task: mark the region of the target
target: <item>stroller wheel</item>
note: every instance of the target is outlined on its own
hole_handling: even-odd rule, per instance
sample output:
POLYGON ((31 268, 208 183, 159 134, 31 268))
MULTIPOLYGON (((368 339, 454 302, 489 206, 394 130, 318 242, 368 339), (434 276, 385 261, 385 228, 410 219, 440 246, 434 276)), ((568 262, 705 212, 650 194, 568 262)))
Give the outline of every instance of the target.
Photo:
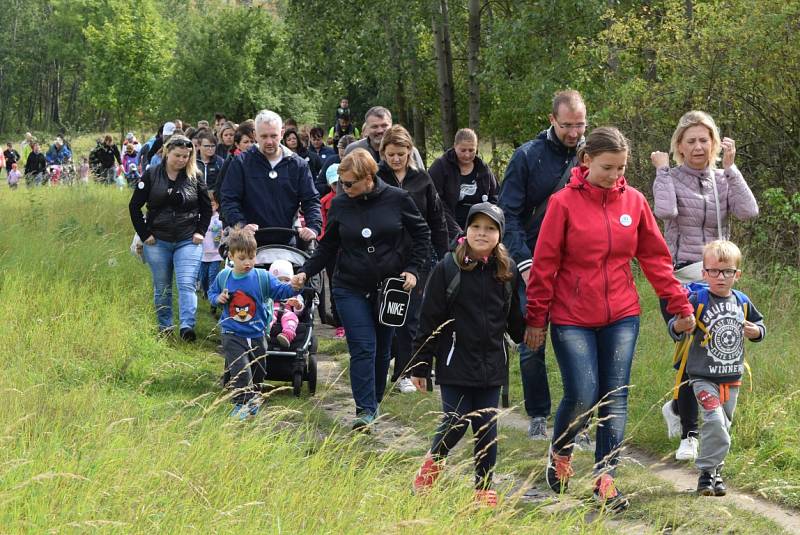
POLYGON ((314 395, 316 391, 317 381, 317 361, 316 357, 313 353, 309 358, 308 367, 308 372, 307 376, 309 391, 311 395, 314 395))
POLYGON ((302 371, 295 371, 293 375, 292 380, 293 393, 295 397, 300 397, 302 389, 303 377, 302 371))

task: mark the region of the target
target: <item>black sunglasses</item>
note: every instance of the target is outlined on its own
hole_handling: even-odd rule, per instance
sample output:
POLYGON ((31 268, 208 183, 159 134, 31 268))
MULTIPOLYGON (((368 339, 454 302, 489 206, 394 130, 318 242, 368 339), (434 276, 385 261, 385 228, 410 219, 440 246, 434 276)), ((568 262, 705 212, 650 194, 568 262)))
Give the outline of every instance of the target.
POLYGON ((350 181, 346 181, 340 180, 339 182, 343 188, 348 189, 354 186, 360 180, 350 181))

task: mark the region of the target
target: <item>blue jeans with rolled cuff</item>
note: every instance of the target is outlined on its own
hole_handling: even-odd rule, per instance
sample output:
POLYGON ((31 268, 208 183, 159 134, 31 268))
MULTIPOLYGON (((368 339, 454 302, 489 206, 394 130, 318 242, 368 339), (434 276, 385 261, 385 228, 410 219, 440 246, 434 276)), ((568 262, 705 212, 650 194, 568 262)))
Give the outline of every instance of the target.
POLYGON ((552 448, 554 452, 561 455, 571 455, 575 437, 581 431, 597 404, 598 424, 596 433, 595 472, 612 472, 617 464, 618 450, 623 440, 627 416, 627 403, 631 366, 639 331, 639 316, 630 316, 603 327, 592 328, 563 325, 551 325, 551 338, 564 385, 564 394, 555 417, 552 448))

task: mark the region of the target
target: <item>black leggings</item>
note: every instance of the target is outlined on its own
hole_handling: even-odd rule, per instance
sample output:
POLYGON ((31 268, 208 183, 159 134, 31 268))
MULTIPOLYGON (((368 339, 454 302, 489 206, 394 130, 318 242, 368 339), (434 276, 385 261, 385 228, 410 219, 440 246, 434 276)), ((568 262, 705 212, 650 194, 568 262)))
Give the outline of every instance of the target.
MULTIPOLYGON (((673 401, 673 410, 680 416, 681 422, 681 439, 686 439, 689 435, 698 437, 698 420, 699 412, 697 402, 692 387, 688 382, 688 377, 684 371, 678 393, 678 398, 673 401)), ((662 316, 667 323, 673 316, 666 311, 667 301, 664 299, 660 299, 660 305, 662 316)))
POLYGON ((497 455, 497 424, 498 406, 501 387, 477 388, 449 385, 440 385, 444 416, 434 438, 431 450, 434 459, 438 461, 443 459, 464 435, 469 424, 471 424, 475 441, 474 447, 475 479, 476 489, 486 489, 491 487, 493 470, 497 455))

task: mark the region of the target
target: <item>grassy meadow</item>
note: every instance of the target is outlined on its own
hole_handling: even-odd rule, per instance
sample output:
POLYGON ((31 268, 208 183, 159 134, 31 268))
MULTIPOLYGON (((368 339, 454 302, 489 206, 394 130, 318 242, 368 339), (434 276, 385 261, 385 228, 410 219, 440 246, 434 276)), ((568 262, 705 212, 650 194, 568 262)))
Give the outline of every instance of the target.
MULTIPOLYGON (((619 532, 621 526, 636 532, 656 532, 683 526, 692 532, 778 531, 763 519, 743 514, 732 520, 713 512, 711 502, 678 495, 656 484, 643 467, 624 467, 621 476, 639 502, 621 520, 592 515, 582 503, 555 512, 544 505, 517 502, 512 496, 521 481, 541 478, 545 445, 531 445, 519 430, 504 427, 498 473, 505 504, 495 512, 474 509, 469 484, 469 448, 463 446, 453 460, 454 470, 429 498, 413 497, 409 485, 436 422, 439 408, 433 396, 389 397, 384 405, 399 433, 396 440, 381 443, 374 437, 354 436, 338 425, 324 405, 329 393, 322 387, 316 398, 293 398, 285 389, 272 392, 265 415, 247 423, 228 421, 229 406, 217 382, 223 361, 215 352, 216 334, 203 302, 198 311, 200 342, 189 345, 173 339, 157 340, 149 270, 127 251, 133 233, 126 208, 130 192, 97 186, 9 191, 3 184, 0 199, 0 365, 0 533, 74 532, 92 529, 112 533, 230 533, 255 528, 266 533, 504 533, 619 532)), ((725 470, 732 486, 749 489, 786 504, 800 507, 800 438, 799 365, 794 357, 797 336, 798 280, 753 281, 744 276, 742 285, 765 316, 769 331, 767 341, 749 348, 754 377, 741 396, 734 431, 734 448, 725 470)), ((667 441, 659 409, 672 384, 671 349, 652 292, 641 284, 646 313, 634 369, 628 437, 634 445, 665 455, 677 445, 667 441)), ((346 351, 342 342, 322 342, 320 347, 346 366, 346 351)), ((512 403, 521 400, 517 366, 513 361, 512 403)), ((558 401, 560 387, 553 359, 549 358, 554 399, 558 401)), ((578 499, 588 497, 588 480, 576 484, 578 499)), ((586 472, 590 456, 581 453, 578 471, 586 472)))

